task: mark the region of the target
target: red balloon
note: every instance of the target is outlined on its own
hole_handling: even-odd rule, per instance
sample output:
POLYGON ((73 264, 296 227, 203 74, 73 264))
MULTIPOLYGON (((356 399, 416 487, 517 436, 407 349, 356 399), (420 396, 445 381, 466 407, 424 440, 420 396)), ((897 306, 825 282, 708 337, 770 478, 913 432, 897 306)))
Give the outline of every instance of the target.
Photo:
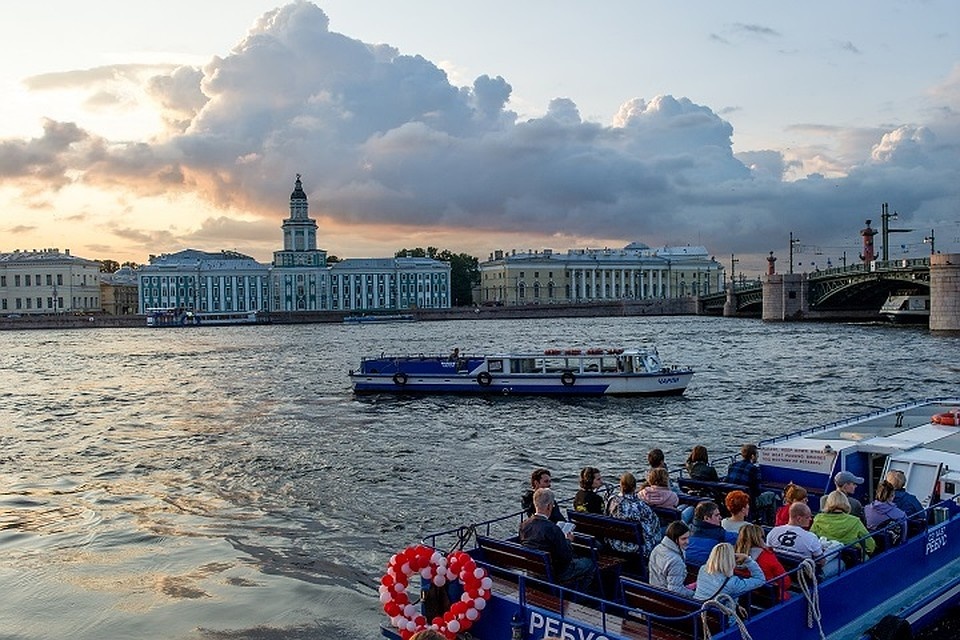
POLYGON ((409 603, 409 596, 405 591, 400 593, 396 593, 393 598, 393 601, 400 605, 405 605, 409 603))
POLYGON ((460 621, 461 628, 461 631, 466 631, 472 626, 473 622, 473 621, 470 620, 465 618, 460 621))
POLYGON ((384 610, 387 615, 391 617, 394 617, 400 614, 401 611, 400 606, 398 603, 392 601, 388 602, 384 606, 384 610))
POLYGON ((433 624, 438 626, 438 627, 444 624, 444 621, 442 617, 438 616, 433 618, 432 623, 433 624))
POLYGON ((381 584, 388 587, 392 586, 394 583, 394 577, 386 573, 381 579, 381 584))

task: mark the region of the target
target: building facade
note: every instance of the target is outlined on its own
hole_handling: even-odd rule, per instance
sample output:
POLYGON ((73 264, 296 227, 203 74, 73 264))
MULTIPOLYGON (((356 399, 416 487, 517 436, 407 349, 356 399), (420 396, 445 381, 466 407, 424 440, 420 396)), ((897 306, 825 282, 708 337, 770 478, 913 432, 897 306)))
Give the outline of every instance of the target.
POLYGON ((7 314, 44 314, 66 312, 99 312, 101 308, 99 263, 92 260, 71 256, 69 250, 62 252, 56 248, 48 249, 0 253, 0 312, 7 314))
POLYGON ((123 315, 136 314, 139 309, 139 298, 138 293, 139 289, 137 272, 131 266, 123 266, 113 273, 100 273, 100 282, 101 304, 103 312, 113 315, 123 315))
POLYGON ((188 249, 176 253, 150 257, 148 265, 141 266, 138 270, 139 298, 139 313, 146 313, 148 309, 181 307, 203 312, 226 312, 257 311, 267 309, 269 305, 269 267, 256 261, 252 257, 232 251, 210 252, 188 249))
POLYGON ((481 280, 480 303, 510 305, 571 303, 636 299, 674 298, 713 293, 724 290, 724 269, 704 248, 691 246, 652 248, 642 243, 634 242, 621 249, 572 249, 563 254, 549 250, 505 253, 501 251, 494 252, 486 262, 480 263, 481 280))
POLYGON ((184 307, 204 312, 259 311, 283 312, 392 310, 415 308, 450 308, 450 263, 426 258, 373 258, 347 259, 332 265, 328 265, 326 251, 317 248, 317 223, 309 217, 308 202, 299 173, 289 202, 289 215, 282 224, 283 249, 275 252, 272 265, 260 264, 249 256, 229 251, 213 253, 190 249, 171 254, 150 257, 149 264, 139 269, 139 313, 154 308, 184 307))

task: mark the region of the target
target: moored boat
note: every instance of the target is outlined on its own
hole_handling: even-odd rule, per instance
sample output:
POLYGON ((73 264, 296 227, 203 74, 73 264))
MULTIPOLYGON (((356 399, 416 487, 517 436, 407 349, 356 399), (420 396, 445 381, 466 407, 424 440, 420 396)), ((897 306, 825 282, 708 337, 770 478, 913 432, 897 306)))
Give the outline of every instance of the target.
POLYGON ((929 322, 930 310, 930 295, 893 294, 889 296, 880 309, 880 315, 892 322, 904 324, 920 324, 929 322))
POLYGON ((622 396, 658 396, 682 394, 694 374, 691 368, 665 367, 655 347, 624 349, 551 349, 537 353, 481 355, 462 355, 457 351, 449 355, 381 355, 362 359, 359 368, 349 373, 355 393, 432 393, 524 395, 589 396, 615 395, 622 396))
POLYGON ((146 323, 149 327, 213 326, 266 323, 266 317, 255 311, 198 312, 184 307, 147 308, 146 323))
MULTIPOLYGON (((525 515, 521 511, 427 535, 420 544, 393 557, 379 591, 389 620, 380 627, 384 637, 406 639, 416 630, 433 625, 451 639, 464 630, 477 640, 512 638, 538 640, 548 636, 602 640, 706 637, 704 625, 715 640, 791 638, 796 640, 901 638, 930 624, 960 599, 960 427, 936 423, 932 418, 960 407, 960 396, 916 401, 809 428, 759 443, 764 489, 778 491, 788 482, 804 485, 813 498, 833 489, 833 475, 844 470, 864 478, 865 503, 888 470, 903 471, 907 490, 918 498, 923 510, 910 516, 904 531, 899 523, 886 524, 869 533, 879 545, 871 557, 862 556, 859 541, 829 553, 846 559, 836 575, 819 581, 810 562, 785 564, 793 582, 788 598, 779 598, 778 577, 739 599, 739 604, 719 598, 701 602, 666 592, 643 582, 626 564, 600 563, 590 594, 553 582, 548 555, 517 544, 516 532, 525 515), (464 551, 472 560, 470 572, 451 570, 442 555, 453 550, 464 551), (419 602, 404 595, 407 583, 431 594, 419 602), (444 612, 442 594, 455 604, 444 612), (412 579, 430 579, 414 586, 412 579)), ((585 526, 574 544, 584 555, 603 553, 603 546, 587 535, 585 526)), ((467 562, 459 555, 454 570, 467 562)), ((809 500, 814 511, 819 500, 809 500)))
POLYGON ((369 315, 357 315, 345 316, 342 321, 346 324, 370 324, 393 323, 416 322, 416 317, 412 314, 399 314, 369 315))

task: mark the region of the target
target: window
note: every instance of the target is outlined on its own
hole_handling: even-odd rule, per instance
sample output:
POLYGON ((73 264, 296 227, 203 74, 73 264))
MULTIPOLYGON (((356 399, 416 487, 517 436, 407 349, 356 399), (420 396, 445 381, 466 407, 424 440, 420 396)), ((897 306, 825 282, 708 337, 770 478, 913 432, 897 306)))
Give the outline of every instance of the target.
POLYGON ((56 277, 57 285, 62 285, 63 283, 63 279, 62 274, 57 274, 56 277))
POLYGON ((46 284, 47 286, 51 286, 52 284, 52 274, 46 274, 46 284))
POLYGON ((7 285, 7 279, 6 275, 2 275, 1 277, 0 275, 0 286, 6 287, 7 285))
POLYGON ((31 276, 27 273, 24 277, 24 286, 31 286, 31 276))

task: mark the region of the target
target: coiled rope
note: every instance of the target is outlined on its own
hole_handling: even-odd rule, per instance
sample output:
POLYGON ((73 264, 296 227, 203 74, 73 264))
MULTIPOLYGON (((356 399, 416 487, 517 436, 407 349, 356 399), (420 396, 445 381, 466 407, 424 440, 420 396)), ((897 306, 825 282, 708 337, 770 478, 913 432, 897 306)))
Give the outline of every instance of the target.
POLYGON ((732 618, 737 625, 740 631, 743 640, 752 640, 743 620, 740 613, 740 608, 736 600, 727 593, 721 593, 713 599, 705 601, 701 610, 702 630, 702 637, 706 640, 710 640, 712 636, 709 626, 708 619, 708 607, 712 607, 732 618))
POLYGON ((797 581, 808 604, 807 617, 807 628, 813 628, 814 620, 818 628, 821 640, 826 640, 822 627, 821 620, 821 614, 819 602, 819 594, 816 573, 816 564, 810 559, 805 559, 802 562, 797 573, 797 581))

